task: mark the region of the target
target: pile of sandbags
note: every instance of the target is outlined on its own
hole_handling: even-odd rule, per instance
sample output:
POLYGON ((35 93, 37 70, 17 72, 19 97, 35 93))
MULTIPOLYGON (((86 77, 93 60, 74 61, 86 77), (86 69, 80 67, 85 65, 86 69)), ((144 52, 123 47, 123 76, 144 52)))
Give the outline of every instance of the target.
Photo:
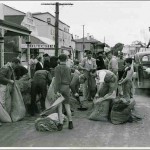
POLYGON ((137 115, 132 113, 135 105, 135 101, 134 99, 130 99, 130 101, 125 100, 127 99, 122 98, 110 100, 111 99, 105 100, 103 98, 99 98, 94 101, 94 104, 95 102, 93 110, 90 116, 89 117, 90 120, 101 121, 109 121, 115 125, 124 123, 129 122, 138 121, 142 119, 141 117, 137 115))

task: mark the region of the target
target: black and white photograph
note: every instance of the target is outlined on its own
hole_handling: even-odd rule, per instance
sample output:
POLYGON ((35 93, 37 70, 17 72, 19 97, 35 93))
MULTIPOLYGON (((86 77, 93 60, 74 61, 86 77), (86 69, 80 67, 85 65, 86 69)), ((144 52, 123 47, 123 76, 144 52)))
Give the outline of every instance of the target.
POLYGON ((49 1, 25 1, 0 1, 0 149, 84 149, 148 149, 150 145, 150 42, 150 1, 49 1))

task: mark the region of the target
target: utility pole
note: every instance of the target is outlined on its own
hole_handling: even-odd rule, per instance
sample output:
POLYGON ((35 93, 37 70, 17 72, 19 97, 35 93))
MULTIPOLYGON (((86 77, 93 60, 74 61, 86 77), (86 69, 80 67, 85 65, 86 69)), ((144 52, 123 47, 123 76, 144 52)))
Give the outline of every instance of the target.
POLYGON ((85 49, 84 42, 84 26, 86 25, 83 25, 83 54, 85 52, 84 47, 85 49))
POLYGON ((71 3, 61 3, 58 2, 54 3, 41 3, 41 5, 55 5, 56 6, 55 9, 56 9, 55 16, 55 56, 58 56, 59 42, 59 6, 62 5, 74 5, 71 3))
POLYGON ((105 35, 104 38, 104 46, 106 46, 105 41, 105 35))

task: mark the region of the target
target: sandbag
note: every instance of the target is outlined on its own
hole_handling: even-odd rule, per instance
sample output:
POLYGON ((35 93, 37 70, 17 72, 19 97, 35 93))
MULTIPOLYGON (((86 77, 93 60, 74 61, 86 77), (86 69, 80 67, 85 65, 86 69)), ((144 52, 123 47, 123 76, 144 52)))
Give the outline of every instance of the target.
POLYGON ((55 79, 54 76, 48 90, 45 102, 45 105, 46 109, 50 108, 51 105, 55 102, 56 98, 56 93, 55 95, 54 90, 55 86, 54 88, 55 84, 55 79))
POLYGON ((15 122, 20 120, 24 118, 26 113, 26 111, 23 99, 20 91, 16 83, 14 83, 14 86, 12 90, 12 100, 11 111, 10 115, 13 122, 15 122))
POLYGON ((64 97, 60 94, 59 98, 55 93, 54 91, 55 85, 55 78, 53 77, 52 81, 49 87, 46 98, 45 103, 46 110, 44 111, 40 114, 41 116, 46 115, 50 115, 48 114, 54 113, 54 112, 58 106, 58 105, 64 101, 64 97))
MULTIPOLYGON (((53 113, 47 116, 47 117, 53 120, 54 121, 58 122, 59 123, 58 113, 53 113)), ((62 118, 63 122, 67 122, 68 120, 68 118, 63 114, 62 113, 62 118)))
POLYGON ((11 108, 12 101, 11 98, 11 90, 12 92, 13 85, 9 84, 8 83, 6 87, 5 100, 5 106, 4 107, 5 109, 8 113, 10 116, 11 108))
POLYGON ((56 97, 54 103, 52 105, 51 104, 49 108, 43 111, 40 115, 43 116, 48 115, 52 113, 54 113, 58 106, 58 105, 64 101, 64 97, 61 95, 58 97, 56 97))
MULTIPOLYGON (((59 129, 57 127, 59 123, 58 114, 59 113, 55 113, 51 114, 48 116, 44 118, 38 118, 35 122, 35 127, 37 131, 56 131, 59 129)), ((63 122, 67 122, 68 121, 66 116, 63 114, 62 115, 63 122)))
POLYGON ((17 84, 21 92, 21 93, 25 93, 30 92, 31 88, 31 80, 28 75, 24 75, 24 76, 20 78, 20 79, 15 81, 17 84))
POLYGON ((5 99, 6 89, 6 85, 4 85, 0 84, 0 102, 4 107, 5 105, 5 99))
POLYGON ((93 111, 89 117, 90 120, 101 121, 108 121, 109 117, 109 113, 111 100, 110 99, 108 100, 103 100, 95 103, 93 111))
POLYGON ((57 131, 58 130, 57 125, 58 127, 58 123, 57 122, 53 120, 48 117, 44 117, 46 118, 38 118, 35 122, 35 127, 37 131, 57 131))
POLYGON ((130 104, 130 102, 125 100, 125 99, 122 98, 117 101, 115 102, 114 103, 111 110, 110 119, 113 124, 121 124, 129 121, 129 120, 131 116, 131 111, 133 107, 131 106, 132 104, 133 106, 132 102, 131 105, 130 104))
POLYGON ((7 123, 12 122, 12 121, 9 115, 0 102, 0 121, 3 122, 7 123))

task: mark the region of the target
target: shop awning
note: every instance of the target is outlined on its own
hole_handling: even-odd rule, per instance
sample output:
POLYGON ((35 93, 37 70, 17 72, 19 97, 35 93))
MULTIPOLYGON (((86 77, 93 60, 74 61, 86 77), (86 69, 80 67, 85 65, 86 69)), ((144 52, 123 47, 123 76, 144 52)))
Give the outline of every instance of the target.
MULTIPOLYGON (((43 37, 35 35, 31 35, 30 41, 31 39, 31 44, 29 44, 29 47, 32 48, 45 49, 49 49, 54 48, 55 44, 56 43, 52 40, 48 38, 43 37)), ((27 48, 27 44, 21 44, 21 48, 27 48)))
POLYGON ((31 35, 31 43, 34 44, 42 44, 55 45, 55 42, 52 40, 48 38, 39 36, 31 35))

